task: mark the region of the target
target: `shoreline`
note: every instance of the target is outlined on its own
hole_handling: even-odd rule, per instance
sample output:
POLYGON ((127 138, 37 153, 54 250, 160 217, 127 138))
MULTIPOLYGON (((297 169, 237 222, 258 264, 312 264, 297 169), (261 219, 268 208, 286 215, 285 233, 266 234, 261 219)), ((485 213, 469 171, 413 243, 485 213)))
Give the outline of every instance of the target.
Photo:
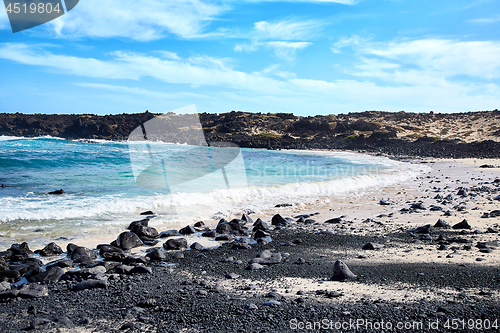
MULTIPOLYGON (((454 331, 443 326, 447 320, 458 318, 500 322, 500 288, 498 282, 500 271, 500 256, 498 248, 500 217, 481 218, 500 207, 499 201, 494 199, 500 192, 496 179, 500 178, 500 159, 480 161, 497 167, 481 169, 474 160, 420 159, 412 162, 430 166, 430 171, 405 182, 381 188, 371 188, 311 203, 279 208, 270 208, 249 216, 255 221, 258 217, 269 224, 272 243, 223 242, 219 247, 197 250, 165 251, 165 260, 148 262, 141 259, 145 253, 142 247, 133 249, 128 265, 137 268, 138 273, 121 272, 113 261, 92 260, 91 264, 72 268, 76 273, 69 275, 67 267, 59 282, 36 285, 45 288, 48 295, 34 298, 11 296, 18 287, 12 286, 10 291, 0 292, 0 319, 6 332, 15 332, 30 326, 41 332, 55 329, 88 332, 130 331, 215 332, 222 330, 256 332, 266 331, 289 332, 295 323, 312 323, 327 319, 333 322, 347 322, 352 318, 369 322, 411 322, 424 324, 417 331, 433 332, 429 325, 439 321, 439 331, 454 331), (282 254, 279 263, 252 270, 246 269, 250 260, 266 249, 282 254), (466 219, 471 229, 431 228, 429 233, 416 234, 408 231, 429 224, 434 225, 439 218, 453 226, 466 219), (358 278, 345 281, 331 281, 335 260, 342 260, 358 278), (288 226, 271 226, 271 218, 277 214, 287 218, 309 213, 316 222, 293 222, 288 226), (101 287, 74 291, 79 281, 103 281, 101 287), (400 212, 419 202, 426 208, 400 212), (363 250, 367 243, 374 243, 376 250, 363 250), (223 322, 212 320, 219 316, 226 318, 223 322), (442 210, 431 210, 432 205, 440 206, 442 210), (446 210, 451 210, 451 216, 442 216, 446 210), (324 222, 340 217, 334 224, 324 222), (456 194, 463 188, 466 196, 456 194), (381 205, 380 200, 386 201, 390 205, 381 205), (87 273, 93 266, 96 273, 87 273), (444 199, 449 193, 454 198, 444 199)), ((475 331, 475 327, 465 327, 459 331, 475 331)), ((196 238, 185 237, 189 246, 196 238)), ((205 221, 212 228, 217 221, 205 221)), ((161 238, 158 246, 171 238, 161 238)), ((347 328, 346 332, 360 331, 347 328)))

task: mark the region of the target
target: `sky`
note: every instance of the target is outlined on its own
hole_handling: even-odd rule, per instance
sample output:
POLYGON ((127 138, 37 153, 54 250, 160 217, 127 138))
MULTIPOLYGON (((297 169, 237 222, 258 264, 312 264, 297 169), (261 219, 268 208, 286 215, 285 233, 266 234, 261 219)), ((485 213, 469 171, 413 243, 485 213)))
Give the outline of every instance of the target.
POLYGON ((109 114, 150 112, 163 113, 195 103, 198 112, 222 113, 236 110, 267 113, 284 112, 300 115, 335 114, 369 110, 443 113, 500 109, 500 1, 496 0, 238 0, 81 0, 74 9, 62 16, 43 25, 13 34, 4 6, 0 8, 0 112, 44 113, 109 114))

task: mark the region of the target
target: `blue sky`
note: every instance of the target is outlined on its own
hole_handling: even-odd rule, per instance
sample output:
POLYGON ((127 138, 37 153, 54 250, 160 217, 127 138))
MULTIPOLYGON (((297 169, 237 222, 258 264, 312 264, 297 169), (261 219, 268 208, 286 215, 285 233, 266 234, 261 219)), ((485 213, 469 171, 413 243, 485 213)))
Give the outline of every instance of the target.
POLYGON ((298 115, 333 114, 370 110, 428 112, 450 112, 500 109, 500 4, 498 0, 306 0, 284 1, 262 0, 82 0, 72 11, 42 26, 13 34, 3 6, 0 12, 0 112, 47 113, 88 113, 105 114, 170 111, 194 103, 199 112, 227 112, 233 110, 260 112, 292 112, 298 115))

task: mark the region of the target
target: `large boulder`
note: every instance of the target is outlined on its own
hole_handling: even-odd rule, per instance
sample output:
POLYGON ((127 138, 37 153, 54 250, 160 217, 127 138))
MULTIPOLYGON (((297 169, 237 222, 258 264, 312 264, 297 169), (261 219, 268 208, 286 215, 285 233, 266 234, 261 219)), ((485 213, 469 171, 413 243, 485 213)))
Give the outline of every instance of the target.
POLYGON ((176 239, 170 239, 166 241, 163 245, 163 247, 167 250, 183 250, 187 249, 188 243, 187 245, 187 240, 184 238, 180 238, 176 239))
POLYGON ((343 281, 349 279, 355 279, 358 277, 353 273, 351 271, 346 264, 339 260, 337 260, 334 265, 333 274, 331 278, 332 281, 343 281))
POLYGON ((141 240, 138 236, 138 235, 132 232, 122 232, 118 237, 116 243, 119 248, 126 251, 136 247, 143 246, 143 242, 141 240))
POLYGON ((155 228, 138 224, 131 229, 131 231, 140 237, 154 238, 158 238, 159 237, 159 233, 155 228))
POLYGON ((132 230, 135 226, 140 225, 144 226, 148 226, 148 224, 150 220, 149 218, 145 218, 143 219, 131 222, 129 226, 127 228, 128 230, 132 230))
POLYGON ((39 253, 41 256, 53 256, 62 254, 64 252, 61 247, 59 247, 56 243, 52 242, 51 243, 44 247, 39 253))
POLYGON ((285 226, 290 224, 291 223, 280 215, 281 214, 277 214, 272 217, 272 225, 279 226, 285 226))
POLYGON ((34 276, 28 278, 28 281, 32 283, 40 282, 43 283, 54 283, 58 281, 64 274, 64 272, 61 267, 54 266, 49 269, 46 270, 46 271, 34 276))
POLYGON ((96 253, 92 250, 85 247, 77 247, 72 251, 71 256, 71 261, 72 259, 74 263, 86 263, 91 262, 97 258, 97 257, 96 253))

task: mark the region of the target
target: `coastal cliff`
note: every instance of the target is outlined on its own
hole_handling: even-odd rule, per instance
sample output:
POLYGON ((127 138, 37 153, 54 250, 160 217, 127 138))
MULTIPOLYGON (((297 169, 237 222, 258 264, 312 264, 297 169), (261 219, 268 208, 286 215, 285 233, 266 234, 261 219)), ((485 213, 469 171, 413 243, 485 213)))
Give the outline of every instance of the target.
MULTIPOLYGON (((500 157, 500 110, 449 114, 369 111, 354 113, 303 117, 287 113, 255 113, 236 111, 219 114, 200 113, 200 120, 208 142, 232 142, 242 147, 277 149, 334 149, 361 150, 395 155, 445 157, 500 157)), ((83 115, 7 114, 0 114, 0 135, 34 137, 47 135, 69 139, 90 139, 125 140, 137 126, 159 115, 147 112, 136 114, 126 114, 99 116, 87 114, 83 115)), ((183 130, 183 119, 187 116, 168 113, 171 122, 177 125, 180 134, 183 130)))

